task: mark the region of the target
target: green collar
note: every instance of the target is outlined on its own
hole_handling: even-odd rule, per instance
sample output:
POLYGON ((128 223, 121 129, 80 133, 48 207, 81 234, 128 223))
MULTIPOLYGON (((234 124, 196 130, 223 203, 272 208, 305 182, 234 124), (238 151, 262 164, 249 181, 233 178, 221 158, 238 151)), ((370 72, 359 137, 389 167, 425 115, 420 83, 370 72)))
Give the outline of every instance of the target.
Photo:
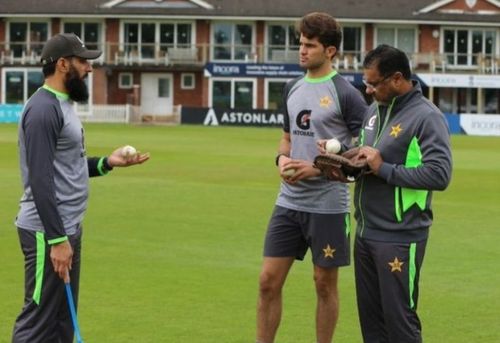
POLYGON ((46 84, 45 84, 40 88, 42 88, 54 94, 58 99, 67 101, 68 99, 69 101, 69 95, 66 93, 61 92, 57 91, 50 87, 46 84))
POLYGON ((324 76, 317 78, 310 78, 306 76, 305 79, 306 82, 311 83, 321 83, 331 79, 332 78, 336 75, 337 75, 337 71, 336 70, 332 70, 330 73, 324 76))

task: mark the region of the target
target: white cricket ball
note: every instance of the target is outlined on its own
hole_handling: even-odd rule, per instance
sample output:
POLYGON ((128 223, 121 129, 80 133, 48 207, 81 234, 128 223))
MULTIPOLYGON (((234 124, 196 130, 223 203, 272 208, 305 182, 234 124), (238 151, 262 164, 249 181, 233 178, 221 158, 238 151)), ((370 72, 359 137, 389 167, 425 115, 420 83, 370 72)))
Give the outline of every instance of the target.
POLYGON ((340 152, 341 150, 341 144, 337 139, 333 138, 326 142, 325 148, 327 152, 328 153, 332 154, 336 154, 340 152))
POLYGON ((283 176, 284 175, 289 177, 295 174, 296 170, 292 168, 290 169, 288 169, 283 172, 283 176))
POLYGON ((121 155, 126 158, 135 156, 137 152, 135 148, 133 146, 127 145, 123 147, 121 151, 121 155))

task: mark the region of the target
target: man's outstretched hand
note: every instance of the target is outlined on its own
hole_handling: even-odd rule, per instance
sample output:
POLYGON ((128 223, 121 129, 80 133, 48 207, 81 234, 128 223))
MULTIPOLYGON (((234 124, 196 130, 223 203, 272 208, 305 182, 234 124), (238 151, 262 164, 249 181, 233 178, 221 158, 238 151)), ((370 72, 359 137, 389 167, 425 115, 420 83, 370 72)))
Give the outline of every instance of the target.
POLYGON ((110 167, 126 167, 138 164, 141 164, 147 161, 150 157, 149 153, 142 153, 138 151, 133 154, 124 154, 123 146, 114 151, 108 157, 107 161, 110 167))

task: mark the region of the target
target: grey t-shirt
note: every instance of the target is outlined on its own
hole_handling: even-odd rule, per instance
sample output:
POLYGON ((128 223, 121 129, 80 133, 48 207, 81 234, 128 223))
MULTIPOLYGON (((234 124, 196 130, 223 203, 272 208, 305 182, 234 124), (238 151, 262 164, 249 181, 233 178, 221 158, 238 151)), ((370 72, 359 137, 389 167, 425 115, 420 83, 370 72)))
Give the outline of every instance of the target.
MULTIPOLYGON (((291 141, 291 158, 312 161, 319 153, 316 144, 317 140, 335 137, 345 145, 350 146, 353 137, 357 137, 367 109, 367 105, 361 93, 335 71, 320 79, 310 79, 304 77, 290 81, 293 85, 285 88, 284 98, 286 102, 284 130, 290 133, 291 141)), ((314 213, 344 213, 350 211, 350 202, 348 186, 342 183, 329 181, 325 177, 321 176, 299 181, 297 184, 292 185, 282 182, 276 204, 283 207, 299 211, 314 213)))
POLYGON ((24 109, 19 126, 19 152, 21 172, 24 191, 20 201, 20 207, 16 220, 16 226, 23 229, 45 232, 48 240, 67 235, 74 234, 83 217, 87 205, 89 172, 84 144, 83 128, 80 121, 75 112, 72 104, 61 94, 57 94, 47 88, 40 88, 29 100, 24 109))

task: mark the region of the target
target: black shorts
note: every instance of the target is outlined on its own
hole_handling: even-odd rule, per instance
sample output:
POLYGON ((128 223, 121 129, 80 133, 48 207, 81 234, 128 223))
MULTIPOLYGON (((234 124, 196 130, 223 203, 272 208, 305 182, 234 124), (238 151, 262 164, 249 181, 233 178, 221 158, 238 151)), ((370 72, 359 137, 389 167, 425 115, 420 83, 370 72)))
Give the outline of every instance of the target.
POLYGON ((264 256, 269 257, 293 257, 302 261, 309 247, 311 249, 313 263, 318 266, 326 268, 350 265, 350 217, 349 213, 332 214, 323 214, 303 212, 276 206, 274 210, 269 223, 264 246, 264 256))

